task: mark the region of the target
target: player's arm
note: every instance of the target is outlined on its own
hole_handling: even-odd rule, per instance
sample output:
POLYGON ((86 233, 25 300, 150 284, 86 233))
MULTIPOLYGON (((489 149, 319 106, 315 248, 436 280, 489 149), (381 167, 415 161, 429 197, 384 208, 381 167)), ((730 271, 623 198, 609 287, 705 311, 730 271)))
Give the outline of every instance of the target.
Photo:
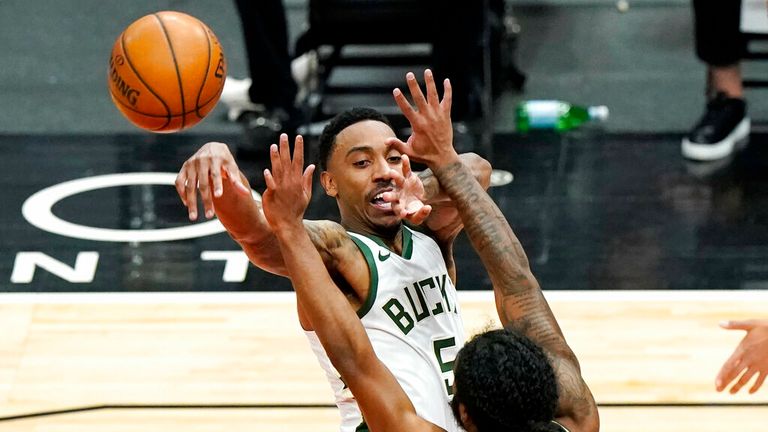
MULTIPOLYGON (((441 188, 440 184, 430 168, 428 168, 418 174, 424 186, 425 192, 425 203, 432 207, 432 211, 423 223, 435 236, 441 243, 451 242, 461 230, 463 225, 455 205, 448 194, 441 188)), ((486 191, 489 186, 492 169, 490 162, 475 153, 465 153, 459 155, 459 160, 473 173, 474 177, 486 191)))
POLYGON ((430 168, 457 210, 465 229, 493 282, 498 312, 503 325, 521 331, 551 353, 559 384, 560 396, 558 411, 559 419, 574 431, 594 431, 599 429, 599 420, 592 395, 581 376, 578 361, 566 342, 560 329, 529 268, 527 257, 503 215, 472 172, 462 162, 453 147, 450 113, 452 91, 449 80, 444 80, 444 96, 441 102, 438 97, 433 75, 429 70, 425 72, 426 96, 422 93, 412 73, 407 74, 407 83, 416 108, 412 107, 398 89, 393 92, 396 102, 413 127, 414 133, 407 143, 398 144, 406 154, 415 153, 430 168))
POLYGON ((299 223, 289 228, 282 225, 277 236, 286 265, 303 312, 310 322, 332 363, 357 400, 367 424, 372 431, 440 431, 441 429, 418 417, 410 400, 388 368, 378 359, 360 321, 346 298, 331 279, 317 251, 311 247, 312 243, 306 231, 299 223))
POLYGON ((274 231, 300 305, 313 327, 331 361, 355 396, 371 431, 436 431, 440 429, 418 417, 412 404, 392 374, 377 357, 362 325, 346 299, 331 278, 302 221, 303 214, 311 196, 311 180, 314 167, 310 165, 302 174, 303 162, 303 142, 297 138, 293 160, 287 143, 279 149, 273 145, 270 151, 272 170, 264 172, 267 188, 263 198, 265 217, 274 231))
MULTIPOLYGON (((222 143, 212 142, 206 144, 184 163, 176 179, 176 189, 188 211, 190 220, 197 220, 198 192, 203 204, 205 217, 210 218, 215 214, 223 224, 229 234, 241 247, 252 263, 266 271, 284 276, 287 275, 282 256, 277 252, 277 241, 263 214, 261 203, 253 199, 248 181, 245 175, 241 173, 227 145, 222 143)), ((340 239, 346 238, 343 228, 339 224, 329 221, 304 221, 317 247, 326 263, 331 262, 335 247, 342 243, 340 239)), ((288 137, 283 133, 279 141, 287 143, 288 137)))
POLYGON ((468 236, 479 255, 493 283, 498 314, 503 326, 523 333, 541 346, 550 355, 557 378, 560 396, 556 415, 561 423, 572 431, 599 431, 599 417, 593 397, 581 374, 578 360, 566 342, 562 332, 531 271, 526 254, 503 214, 467 168, 449 154, 440 168, 435 169, 435 174, 446 191, 452 198, 458 209, 468 236))

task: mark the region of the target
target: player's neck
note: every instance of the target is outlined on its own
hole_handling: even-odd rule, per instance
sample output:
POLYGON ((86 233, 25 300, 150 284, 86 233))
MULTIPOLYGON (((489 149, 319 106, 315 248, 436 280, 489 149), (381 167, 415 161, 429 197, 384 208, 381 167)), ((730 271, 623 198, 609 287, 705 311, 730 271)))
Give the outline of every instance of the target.
POLYGON ((393 252, 399 255, 402 255, 404 225, 401 223, 395 226, 386 228, 378 227, 373 227, 360 223, 358 223, 342 220, 342 225, 349 231, 369 237, 374 237, 380 239, 383 244, 393 252))

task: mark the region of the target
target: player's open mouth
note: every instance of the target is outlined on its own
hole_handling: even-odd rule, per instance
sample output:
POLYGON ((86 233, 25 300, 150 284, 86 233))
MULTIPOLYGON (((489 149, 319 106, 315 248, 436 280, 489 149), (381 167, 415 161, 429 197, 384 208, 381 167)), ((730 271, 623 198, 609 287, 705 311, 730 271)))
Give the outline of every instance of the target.
POLYGON ((384 201, 383 194, 392 190, 391 187, 377 192, 370 201, 371 205, 376 208, 383 211, 391 211, 392 207, 391 203, 384 201))

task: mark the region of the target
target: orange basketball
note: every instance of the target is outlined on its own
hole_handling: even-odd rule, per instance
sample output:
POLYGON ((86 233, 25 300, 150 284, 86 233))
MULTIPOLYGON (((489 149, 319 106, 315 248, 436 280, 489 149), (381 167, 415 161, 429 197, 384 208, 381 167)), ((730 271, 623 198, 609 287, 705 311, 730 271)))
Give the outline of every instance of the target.
POLYGON ((221 94, 226 76, 226 63, 220 43, 212 31, 198 19, 183 13, 168 11, 162 11, 145 16, 130 24, 115 41, 109 62, 108 81, 112 100, 125 117, 136 126, 154 132, 173 132, 188 128, 198 123, 214 108, 221 94))

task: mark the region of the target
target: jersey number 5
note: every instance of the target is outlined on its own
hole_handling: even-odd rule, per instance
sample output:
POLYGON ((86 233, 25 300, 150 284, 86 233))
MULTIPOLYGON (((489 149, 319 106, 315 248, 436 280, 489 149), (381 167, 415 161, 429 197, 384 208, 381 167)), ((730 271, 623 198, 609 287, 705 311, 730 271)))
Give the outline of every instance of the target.
POLYGON ((434 351, 437 361, 444 376, 448 376, 444 380, 447 393, 449 396, 453 394, 453 370, 456 353, 454 352, 448 353, 444 353, 444 350, 455 348, 456 344, 454 336, 449 338, 438 339, 433 342, 434 351))

